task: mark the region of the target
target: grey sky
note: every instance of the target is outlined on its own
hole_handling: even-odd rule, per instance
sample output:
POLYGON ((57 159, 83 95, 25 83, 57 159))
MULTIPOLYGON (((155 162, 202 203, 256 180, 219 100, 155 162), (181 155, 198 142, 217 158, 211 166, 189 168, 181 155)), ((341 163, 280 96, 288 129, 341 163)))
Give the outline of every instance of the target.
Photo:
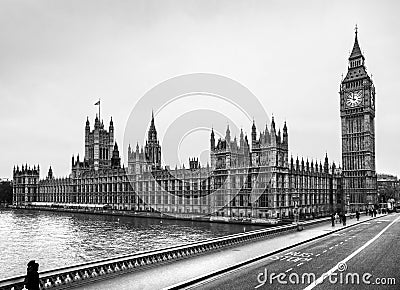
MULTIPOLYGON (((0 0, 0 129, 2 133, 0 141, 0 177, 11 177, 13 164, 41 164, 41 176, 45 175, 51 163, 56 177, 69 174, 72 153, 83 155, 85 119, 88 115, 92 122, 97 108, 93 105, 99 96, 102 100, 102 116, 107 125, 112 114, 116 131, 116 139, 122 147, 125 124, 137 100, 158 83, 178 75, 199 72, 215 73, 234 79, 250 89, 260 100, 268 114, 274 114, 276 123, 281 127, 285 119, 288 123, 290 152, 294 155, 322 159, 327 151, 331 161, 341 162, 340 147, 339 86, 342 73, 346 73, 348 56, 354 41, 354 25, 358 24, 360 45, 366 59, 368 71, 373 77, 376 88, 376 145, 377 171, 400 175, 399 151, 400 123, 398 87, 400 56, 398 52, 400 45, 400 19, 397 14, 400 8, 397 1, 71 1, 14 1, 0 0)), ((249 133, 251 124, 243 124, 243 129, 249 133)), ((256 120, 262 128, 265 120, 256 120)), ((198 152, 189 152, 195 157, 198 152)))

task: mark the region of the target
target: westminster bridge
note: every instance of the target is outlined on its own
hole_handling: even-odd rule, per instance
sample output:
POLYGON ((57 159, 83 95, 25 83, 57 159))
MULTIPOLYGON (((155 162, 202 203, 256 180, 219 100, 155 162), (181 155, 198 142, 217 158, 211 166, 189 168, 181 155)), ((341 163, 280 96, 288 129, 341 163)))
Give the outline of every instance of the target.
MULTIPOLYGON (((248 265, 302 245, 325 238, 329 241, 333 237, 342 236, 341 232, 368 224, 375 219, 383 218, 381 214, 374 218, 363 215, 359 221, 350 217, 345 227, 339 224, 332 228, 329 217, 297 224, 279 226, 230 235, 187 244, 112 258, 40 272, 40 283, 42 289, 70 289, 74 288, 95 289, 179 289, 189 287, 232 271, 239 270, 248 265)), ((24 282, 24 276, 17 276, 0 281, 0 289, 14 290, 25 289, 24 282)), ((302 261, 303 257, 295 257, 296 262, 302 261)), ((257 284, 257 274, 254 278, 254 283, 257 284)))

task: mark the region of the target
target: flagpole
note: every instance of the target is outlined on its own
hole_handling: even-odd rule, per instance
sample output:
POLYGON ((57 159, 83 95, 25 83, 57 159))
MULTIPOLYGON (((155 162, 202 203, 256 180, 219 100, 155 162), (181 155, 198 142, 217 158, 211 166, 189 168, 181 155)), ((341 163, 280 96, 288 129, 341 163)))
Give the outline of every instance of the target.
POLYGON ((101 113, 100 106, 100 97, 99 100, 93 105, 98 105, 99 106, 98 110, 99 109, 98 117, 100 122, 101 122, 101 118, 100 113, 101 113))

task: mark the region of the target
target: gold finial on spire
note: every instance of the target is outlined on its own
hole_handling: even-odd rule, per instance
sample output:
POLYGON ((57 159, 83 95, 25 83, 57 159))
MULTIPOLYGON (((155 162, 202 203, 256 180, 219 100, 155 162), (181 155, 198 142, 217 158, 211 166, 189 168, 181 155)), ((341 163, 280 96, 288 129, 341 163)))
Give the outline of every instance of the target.
POLYGON ((356 37, 358 32, 358 27, 356 23, 355 27, 355 31, 356 37))

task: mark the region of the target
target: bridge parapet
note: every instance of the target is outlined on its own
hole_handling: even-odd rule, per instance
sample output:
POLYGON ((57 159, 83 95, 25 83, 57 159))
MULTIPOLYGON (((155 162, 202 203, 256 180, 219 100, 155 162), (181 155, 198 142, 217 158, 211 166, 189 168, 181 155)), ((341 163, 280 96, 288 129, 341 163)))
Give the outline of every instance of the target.
MULTIPOLYGON (((194 243, 187 244, 156 250, 149 251, 91 262, 40 272, 40 281, 41 289, 65 289, 95 282, 95 281, 107 279, 120 275, 134 271, 139 268, 149 267, 192 256, 219 249, 236 245, 240 243, 247 242, 288 231, 296 231, 297 225, 286 225, 271 228, 263 229, 216 238, 206 240, 194 243)), ((0 281, 0 290, 17 290, 26 289, 24 283, 24 276, 16 276, 0 281)), ((326 218, 318 220, 304 223, 307 225, 327 220, 326 218)))

